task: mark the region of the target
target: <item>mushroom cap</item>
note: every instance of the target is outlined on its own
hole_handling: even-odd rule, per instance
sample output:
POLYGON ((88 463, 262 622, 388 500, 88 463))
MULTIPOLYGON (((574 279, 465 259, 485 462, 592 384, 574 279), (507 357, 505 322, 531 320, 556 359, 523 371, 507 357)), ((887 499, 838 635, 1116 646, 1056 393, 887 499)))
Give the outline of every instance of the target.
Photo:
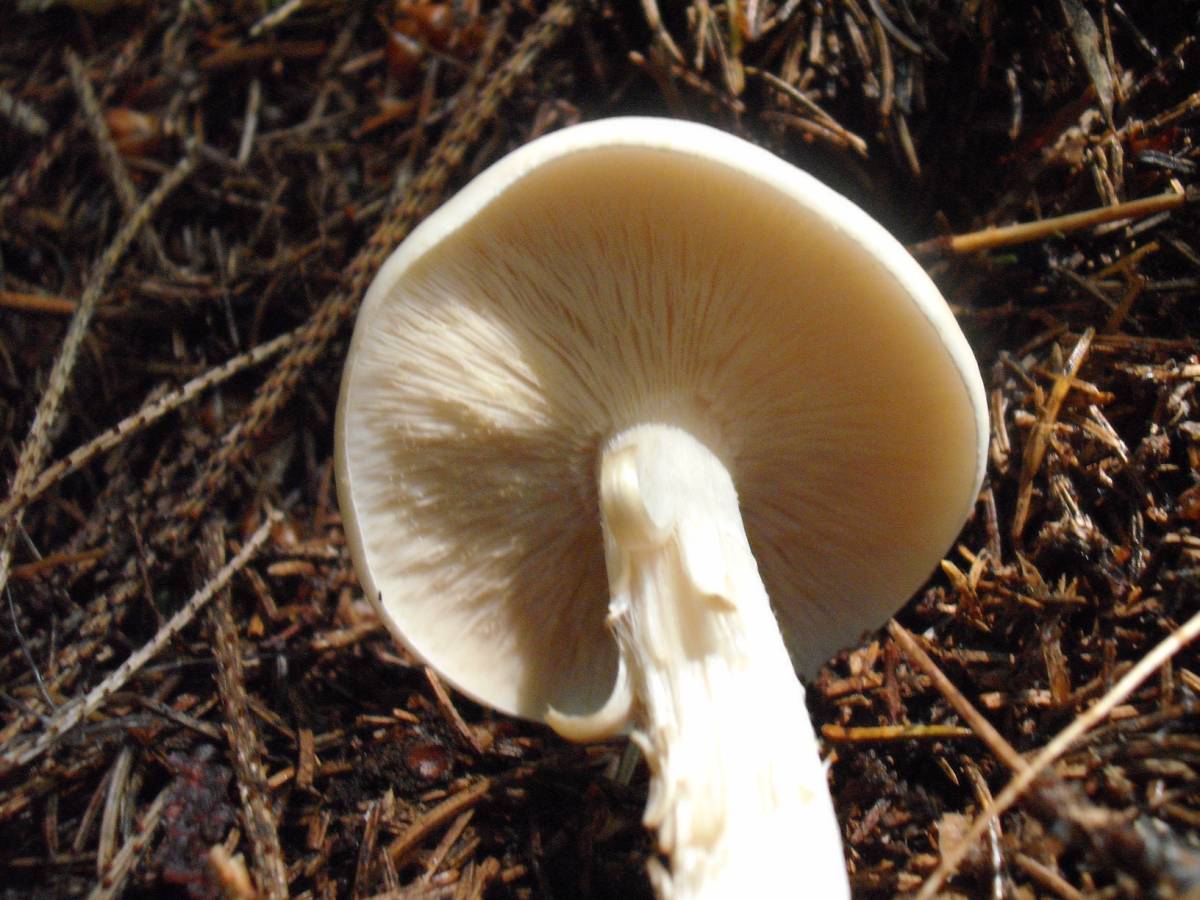
POLYGON ((540 719, 549 707, 580 716, 600 709, 615 687, 618 651, 604 624, 609 597, 596 484, 600 452, 615 434, 642 423, 685 427, 720 457, 733 477, 750 543, 794 664, 803 675, 887 619, 925 580, 972 510, 983 477, 988 432, 983 386, 971 351, 937 288, 898 242, 853 203, 768 151, 704 125, 666 119, 615 118, 569 127, 529 143, 487 169, 411 233, 383 265, 362 303, 343 377, 336 430, 337 491, 359 580, 397 638, 469 696, 511 714, 540 719))

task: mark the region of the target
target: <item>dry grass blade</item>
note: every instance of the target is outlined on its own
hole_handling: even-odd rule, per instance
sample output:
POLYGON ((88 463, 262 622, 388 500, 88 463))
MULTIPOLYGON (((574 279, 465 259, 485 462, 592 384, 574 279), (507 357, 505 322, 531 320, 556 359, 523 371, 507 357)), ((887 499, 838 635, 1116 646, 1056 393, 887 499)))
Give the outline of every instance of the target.
POLYGON ((108 788, 102 814, 96 863, 97 869, 97 877, 102 880, 117 850, 117 832, 120 813, 127 796, 127 786, 133 763, 133 751, 129 746, 122 748, 110 772, 108 788))
POLYGON ((55 134, 42 148, 32 164, 14 177, 0 196, 0 221, 4 220, 10 209, 16 207, 34 188, 59 159, 73 136, 74 128, 64 128, 55 134))
POLYGON ((279 513, 272 513, 250 538, 234 558, 213 575, 213 579, 191 596, 183 606, 161 626, 155 636, 132 655, 84 697, 57 710, 40 735, 17 745, 0 749, 0 774, 13 768, 29 764, 100 706, 189 624, 195 616, 259 550, 268 537, 271 529, 280 519, 279 513))
POLYGON ((498 860, 493 857, 488 857, 480 862, 471 864, 464 869, 463 877, 458 885, 454 888, 452 896, 454 900, 483 900, 489 885, 501 872, 501 866, 498 860))
POLYGON ((116 854, 95 887, 88 895, 89 900, 114 900, 123 893, 125 882, 152 839, 161 819, 171 788, 164 788, 140 817, 135 831, 116 854))
POLYGON ((1052 740, 1010 781, 991 806, 978 816, 971 827, 943 858, 937 869, 924 884, 916 900, 931 900, 994 820, 1008 810, 1042 773, 1077 741, 1103 720, 1119 705, 1125 702, 1145 680, 1200 635, 1200 611, 1166 637, 1148 653, 1094 705, 1078 716, 1052 740))
POLYGON ((356 898, 364 896, 364 886, 368 884, 374 860, 376 842, 378 838, 380 821, 382 816, 383 804, 382 800, 374 800, 369 802, 367 810, 363 817, 363 829, 358 842, 358 850, 351 895, 356 898))

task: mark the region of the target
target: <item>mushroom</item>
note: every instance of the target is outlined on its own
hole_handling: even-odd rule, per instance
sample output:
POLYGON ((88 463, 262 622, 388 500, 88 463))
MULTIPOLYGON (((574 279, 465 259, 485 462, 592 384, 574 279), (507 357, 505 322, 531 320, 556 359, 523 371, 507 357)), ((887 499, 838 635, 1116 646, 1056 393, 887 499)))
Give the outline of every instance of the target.
POLYGON ((570 740, 594 740, 627 731, 646 756, 651 782, 645 817, 670 865, 650 862, 659 897, 849 896, 840 835, 798 673, 805 674, 882 622, 924 581, 971 511, 983 474, 987 429, 983 388, 973 355, 936 287, 896 240, 850 201, 762 148, 703 125, 652 118, 614 118, 566 128, 523 146, 485 171, 409 235, 382 267, 363 301, 343 377, 336 430, 337 483, 348 541, 362 585, 396 638, 470 697, 506 713, 545 721, 570 740))

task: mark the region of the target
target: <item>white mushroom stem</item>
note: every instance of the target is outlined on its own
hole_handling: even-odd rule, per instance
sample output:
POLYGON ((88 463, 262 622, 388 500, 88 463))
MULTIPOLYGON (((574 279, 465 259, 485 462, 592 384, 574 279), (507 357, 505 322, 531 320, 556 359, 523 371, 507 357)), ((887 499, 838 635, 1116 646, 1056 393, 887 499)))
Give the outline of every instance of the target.
MULTIPOLYGON (((632 694, 633 739, 644 753, 652 776, 644 824, 657 831, 658 847, 670 859, 670 871, 652 863, 651 875, 661 899, 808 896, 839 899, 849 895, 838 827, 801 686, 790 662, 742 525, 734 482, 720 459, 692 435, 670 425, 643 425, 619 434, 602 453, 600 495, 611 597, 609 623, 619 645, 623 674, 616 693, 632 694)), ((572 739, 587 739, 611 730, 613 712, 626 705, 619 698, 594 717, 550 716, 551 724, 572 739)))

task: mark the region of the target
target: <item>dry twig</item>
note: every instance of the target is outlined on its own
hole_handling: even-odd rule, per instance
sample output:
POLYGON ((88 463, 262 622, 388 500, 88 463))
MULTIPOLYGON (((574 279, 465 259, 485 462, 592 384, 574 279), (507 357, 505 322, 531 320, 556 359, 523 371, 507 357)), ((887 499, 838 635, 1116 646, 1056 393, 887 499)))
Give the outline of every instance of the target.
POLYGON ((946 251, 961 255, 1038 241, 1048 237, 1066 234, 1109 222, 1141 218, 1180 208, 1194 199, 1185 191, 1170 191, 1159 195, 1035 221, 999 227, 992 227, 966 234, 936 238, 910 246, 910 251, 917 255, 946 251))

